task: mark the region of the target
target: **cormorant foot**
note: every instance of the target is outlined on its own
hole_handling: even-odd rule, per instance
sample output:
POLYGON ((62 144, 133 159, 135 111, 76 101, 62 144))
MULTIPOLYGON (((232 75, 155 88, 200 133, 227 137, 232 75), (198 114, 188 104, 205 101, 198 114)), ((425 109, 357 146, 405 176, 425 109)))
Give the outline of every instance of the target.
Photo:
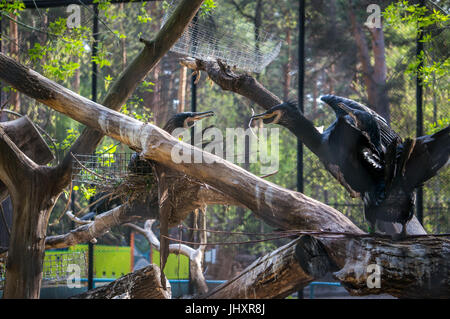
POLYGON ((403 240, 407 238, 407 236, 406 232, 400 232, 402 233, 393 234, 392 236, 392 240, 395 241, 399 241, 403 240))

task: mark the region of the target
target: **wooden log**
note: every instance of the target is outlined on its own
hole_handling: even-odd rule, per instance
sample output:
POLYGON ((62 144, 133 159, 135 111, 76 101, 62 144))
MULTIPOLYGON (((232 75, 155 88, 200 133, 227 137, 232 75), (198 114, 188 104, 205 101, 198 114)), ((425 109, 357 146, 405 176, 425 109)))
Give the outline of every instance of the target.
POLYGON ((72 297, 69 299, 171 299, 171 287, 169 281, 166 282, 167 290, 163 289, 160 283, 160 269, 156 265, 152 264, 148 266, 126 275, 114 281, 107 285, 93 289, 81 294, 72 297))
POLYGON ((249 299, 284 298, 313 281, 315 277, 310 275, 305 272, 300 263, 302 256, 297 252, 303 249, 303 239, 299 238, 291 242, 256 260, 238 275, 212 290, 208 294, 202 297, 209 299, 249 299))
POLYGON ((430 236, 418 236, 402 241, 394 242, 389 238, 366 236, 327 234, 304 235, 288 244, 257 260, 238 275, 210 292, 204 298, 284 298, 315 279, 323 277, 326 273, 333 272, 334 277, 340 281, 350 294, 359 296, 366 295, 388 294, 401 298, 447 298, 450 294, 450 239, 430 236))
POLYGON ((339 270, 333 274, 352 295, 360 295, 387 294, 401 298, 448 298, 450 294, 450 240, 449 236, 437 237, 430 235, 417 235, 401 241, 392 241, 389 237, 369 236, 320 236, 316 237, 322 244, 332 261, 339 270), (375 272, 379 271, 379 275, 375 272))

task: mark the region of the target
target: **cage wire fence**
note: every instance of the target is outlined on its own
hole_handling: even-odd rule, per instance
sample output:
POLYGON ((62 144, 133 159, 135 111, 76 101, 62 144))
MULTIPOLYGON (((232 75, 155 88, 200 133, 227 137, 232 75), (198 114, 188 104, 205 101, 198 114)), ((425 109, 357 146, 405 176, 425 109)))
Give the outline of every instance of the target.
POLYGON ((87 256, 86 252, 80 251, 46 251, 43 264, 43 278, 42 283, 43 287, 59 285, 65 285, 75 275, 79 278, 87 278, 87 256))
POLYGON ((115 185, 119 185, 129 174, 139 175, 143 175, 151 173, 148 164, 144 161, 135 162, 131 160, 136 156, 134 153, 107 153, 105 154, 86 155, 84 154, 74 154, 73 157, 72 181, 79 183, 106 187, 110 187, 115 185))
MULTIPOLYGON (((232 67, 251 72, 260 73, 277 57, 281 49, 282 41, 275 35, 266 31, 261 29, 255 32, 254 27, 250 24, 244 26, 230 23, 223 18, 212 13, 199 14, 194 18, 180 38, 171 49, 171 51, 186 56, 208 61, 218 59, 232 67)), ((180 1, 174 0, 167 7, 163 20, 163 26, 180 1)))
MULTIPOLYGON (((80 251, 72 251, 50 250, 45 253, 43 264, 42 288, 61 285, 66 285, 69 280, 72 280, 74 274, 80 278, 87 278, 87 257, 86 252, 80 251)), ((0 290, 4 289, 6 278, 6 257, 4 258, 0 258, 0 290)))

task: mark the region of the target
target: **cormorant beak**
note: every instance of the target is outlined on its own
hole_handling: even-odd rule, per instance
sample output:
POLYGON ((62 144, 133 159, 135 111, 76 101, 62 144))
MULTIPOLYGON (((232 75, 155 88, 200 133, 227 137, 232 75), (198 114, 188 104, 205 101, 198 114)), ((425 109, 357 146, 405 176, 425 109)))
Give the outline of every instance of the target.
POLYGON ((198 112, 194 113, 194 115, 185 119, 184 123, 184 127, 186 128, 190 128, 194 126, 196 121, 202 120, 208 117, 214 116, 215 115, 213 111, 208 111, 204 112, 198 112))
POLYGON ((213 111, 208 111, 204 112, 200 112, 196 113, 193 117, 189 118, 193 121, 196 121, 201 120, 205 118, 214 116, 215 115, 213 111))
POLYGON ((272 121, 268 122, 263 122, 266 124, 274 124, 278 123, 278 122, 281 117, 282 113, 278 110, 276 111, 267 111, 263 113, 256 115, 255 115, 251 117, 251 121, 258 119, 260 119, 264 120, 274 118, 272 121))

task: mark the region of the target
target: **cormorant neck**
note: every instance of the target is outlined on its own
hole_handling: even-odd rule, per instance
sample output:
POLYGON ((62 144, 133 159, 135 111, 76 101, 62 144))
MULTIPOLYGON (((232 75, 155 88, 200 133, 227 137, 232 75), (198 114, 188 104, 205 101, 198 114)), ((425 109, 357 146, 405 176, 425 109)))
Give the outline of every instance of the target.
POLYGON ((323 138, 322 134, 316 129, 312 122, 305 117, 301 112, 296 112, 295 116, 289 118, 289 124, 285 126, 295 135, 315 154, 320 157, 322 152, 323 138))

